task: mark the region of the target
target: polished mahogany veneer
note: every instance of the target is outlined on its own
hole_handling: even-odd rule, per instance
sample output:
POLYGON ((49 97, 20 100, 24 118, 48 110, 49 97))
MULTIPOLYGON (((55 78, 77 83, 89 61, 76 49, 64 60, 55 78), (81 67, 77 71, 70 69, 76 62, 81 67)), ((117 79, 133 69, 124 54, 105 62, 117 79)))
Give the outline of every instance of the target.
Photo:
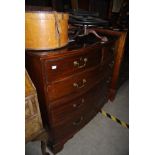
POLYGON ((44 126, 47 128, 50 134, 49 140, 52 151, 56 153, 62 149, 65 142, 70 138, 93 118, 100 110, 107 101, 108 101, 110 92, 108 92, 112 90, 111 84, 113 83, 113 87, 116 82, 111 80, 118 79, 113 77, 117 66, 116 59, 120 53, 120 50, 118 50, 120 36, 115 34, 108 30, 99 31, 102 35, 106 35, 108 37, 109 41, 103 44, 96 38, 92 34, 85 37, 78 38, 74 41, 70 43, 65 47, 60 49, 49 51, 26 51, 26 67, 36 87, 44 126))

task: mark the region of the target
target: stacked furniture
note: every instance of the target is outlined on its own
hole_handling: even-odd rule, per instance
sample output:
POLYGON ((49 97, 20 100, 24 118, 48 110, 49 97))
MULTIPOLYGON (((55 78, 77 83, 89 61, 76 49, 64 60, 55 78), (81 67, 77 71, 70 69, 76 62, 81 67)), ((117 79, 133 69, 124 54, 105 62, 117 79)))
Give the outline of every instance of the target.
POLYGON ((56 153, 62 149, 65 142, 69 139, 78 131, 88 123, 100 110, 103 106, 109 99, 113 100, 115 95, 115 87, 116 89, 118 75, 124 48, 126 33, 122 32, 114 32, 110 30, 96 29, 100 34, 100 35, 107 36, 108 42, 102 43, 98 40, 93 39, 91 35, 76 40, 70 43, 65 47, 60 49, 54 50, 39 51, 29 50, 26 51, 26 67, 33 82, 37 90, 38 98, 43 121, 44 127, 48 129, 50 134, 49 139, 49 145, 54 153, 56 153))

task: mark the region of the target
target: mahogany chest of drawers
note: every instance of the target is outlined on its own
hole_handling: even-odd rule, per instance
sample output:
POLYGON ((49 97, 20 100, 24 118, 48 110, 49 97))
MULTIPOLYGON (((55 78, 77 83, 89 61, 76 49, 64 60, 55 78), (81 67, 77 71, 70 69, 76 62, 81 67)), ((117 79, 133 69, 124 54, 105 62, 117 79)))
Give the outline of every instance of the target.
POLYGON ((98 41, 94 40, 91 36, 86 38, 81 38, 73 42, 69 43, 69 45, 63 48, 52 51, 26 51, 26 67, 33 82, 37 90, 38 98, 44 126, 49 130, 50 136, 50 141, 51 147, 53 152, 57 152, 61 150, 65 142, 70 138, 93 118, 108 100, 108 94, 112 76, 115 56, 115 52, 116 42, 117 38, 109 36, 109 41, 103 44, 98 41))

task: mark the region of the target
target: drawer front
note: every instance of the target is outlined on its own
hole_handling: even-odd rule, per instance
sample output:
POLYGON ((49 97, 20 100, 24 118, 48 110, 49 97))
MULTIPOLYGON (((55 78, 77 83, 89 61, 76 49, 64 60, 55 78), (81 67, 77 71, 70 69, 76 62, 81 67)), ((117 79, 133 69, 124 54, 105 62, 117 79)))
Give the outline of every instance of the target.
POLYGON ((69 117, 74 117, 74 115, 79 114, 84 111, 88 110, 89 109, 93 106, 94 95, 94 91, 91 90, 89 91, 83 95, 76 98, 75 99, 68 102, 62 102, 62 101, 54 103, 51 104, 51 108, 50 108, 52 116, 53 122, 54 125, 61 124, 65 122, 71 118, 69 117))
POLYGON ((80 72, 92 67, 99 65, 101 60, 102 53, 101 48, 95 48, 95 51, 94 49, 90 49, 87 53, 71 56, 62 57, 58 59, 50 60, 46 60, 45 63, 45 68, 46 80, 48 83, 52 82, 56 80, 59 80, 63 78, 73 74, 76 73, 80 72))
POLYGON ((92 87, 95 83, 101 79, 103 75, 102 76, 100 70, 99 72, 99 67, 98 69, 92 69, 94 70, 84 72, 65 79, 60 81, 58 81, 52 84, 47 86, 48 97, 49 101, 53 101, 60 98, 64 97, 68 95, 74 95, 83 92, 92 87))
POLYGON ((55 140, 55 141, 59 141, 61 139, 69 136, 74 134, 90 121, 95 115, 96 113, 97 115, 97 112, 93 110, 89 110, 89 111, 86 112, 88 113, 84 113, 71 119, 71 121, 61 125, 54 128, 55 140))

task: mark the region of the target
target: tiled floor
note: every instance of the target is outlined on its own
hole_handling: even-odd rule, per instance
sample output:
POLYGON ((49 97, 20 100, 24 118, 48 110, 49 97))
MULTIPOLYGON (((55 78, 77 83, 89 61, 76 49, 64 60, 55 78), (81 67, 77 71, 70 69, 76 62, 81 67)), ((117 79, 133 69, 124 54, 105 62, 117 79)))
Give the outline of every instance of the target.
MULTIPOLYGON (((129 153, 129 130, 121 126, 115 122, 114 122, 108 118, 103 116, 100 113, 82 129, 71 139, 64 145, 64 149, 56 155, 128 155, 129 153)), ((119 90, 115 99, 112 103, 107 103, 103 108, 105 111, 119 118, 119 119, 128 123, 129 121, 129 84, 127 81, 119 90)), ((41 155, 40 144, 40 142, 31 142, 26 145, 26 155, 41 155)), ((49 154, 53 155, 52 153, 49 154)))

